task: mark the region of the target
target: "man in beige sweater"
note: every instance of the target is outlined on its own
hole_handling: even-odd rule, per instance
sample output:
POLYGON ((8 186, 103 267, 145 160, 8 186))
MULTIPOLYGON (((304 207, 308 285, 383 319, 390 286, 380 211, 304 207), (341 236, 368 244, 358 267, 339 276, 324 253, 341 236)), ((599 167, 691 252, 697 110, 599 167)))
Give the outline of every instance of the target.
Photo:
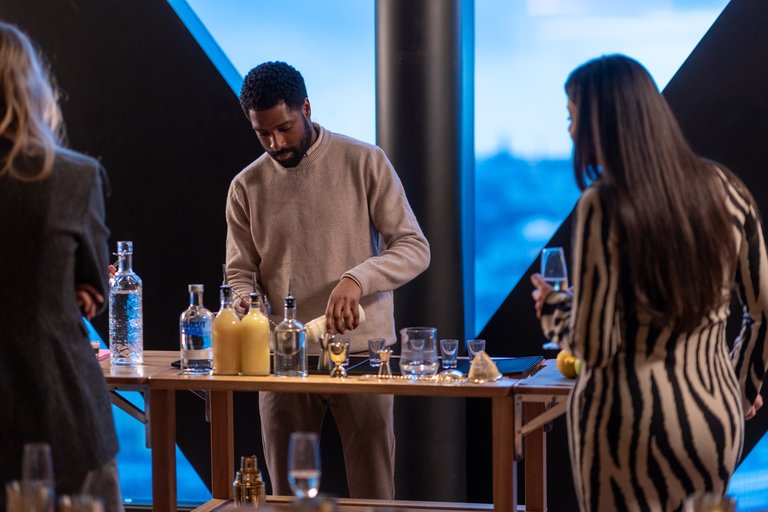
MULTIPOLYGON (((325 313, 329 329, 350 335, 352 352, 366 351, 369 337, 386 338, 388 346, 396 342, 393 314, 393 290, 413 279, 429 266, 429 246, 410 207, 400 180, 382 149, 330 131, 310 121, 311 109, 303 78, 293 67, 281 62, 269 62, 252 69, 245 78, 239 101, 266 152, 241 172, 231 182, 227 203, 227 274, 236 292, 244 298, 251 289, 253 274, 271 304, 280 305, 291 281, 299 319, 302 323, 325 313), (366 322, 359 321, 357 304, 364 306, 366 322)), ((286 465, 288 437, 292 431, 319 431, 326 409, 330 408, 338 427, 343 446, 350 496, 360 498, 394 499, 394 464, 393 399, 392 395, 330 395, 262 392, 258 395, 264 450, 274 494, 290 494, 286 465)), ((309 353, 318 353, 318 346, 308 346, 309 353)), ((277 307, 271 319, 280 321, 277 307)))

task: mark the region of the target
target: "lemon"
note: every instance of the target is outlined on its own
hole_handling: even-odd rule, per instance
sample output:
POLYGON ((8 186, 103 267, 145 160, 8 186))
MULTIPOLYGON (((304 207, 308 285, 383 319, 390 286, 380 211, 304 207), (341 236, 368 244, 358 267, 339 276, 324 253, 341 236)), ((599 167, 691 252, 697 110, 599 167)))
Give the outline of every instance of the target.
POLYGON ((561 374, 569 378, 574 378, 578 375, 576 364, 577 359, 566 350, 562 350, 557 354, 556 363, 557 367, 561 374))

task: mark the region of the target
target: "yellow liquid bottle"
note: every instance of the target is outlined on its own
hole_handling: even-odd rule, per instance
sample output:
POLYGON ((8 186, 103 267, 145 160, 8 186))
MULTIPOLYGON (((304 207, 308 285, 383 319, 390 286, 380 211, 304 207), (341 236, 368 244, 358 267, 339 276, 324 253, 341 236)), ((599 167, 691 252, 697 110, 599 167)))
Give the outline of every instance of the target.
POLYGON ((213 322, 213 336, 212 340, 213 350, 213 373, 220 375, 235 375, 239 374, 241 367, 240 321, 232 305, 231 287, 223 284, 220 288, 221 307, 213 322))
POLYGON ((250 310, 242 319, 240 325, 241 357, 241 374, 246 375, 256 375, 265 376, 270 374, 270 353, 269 349, 270 335, 269 321, 261 311, 261 301, 258 293, 250 293, 250 310))

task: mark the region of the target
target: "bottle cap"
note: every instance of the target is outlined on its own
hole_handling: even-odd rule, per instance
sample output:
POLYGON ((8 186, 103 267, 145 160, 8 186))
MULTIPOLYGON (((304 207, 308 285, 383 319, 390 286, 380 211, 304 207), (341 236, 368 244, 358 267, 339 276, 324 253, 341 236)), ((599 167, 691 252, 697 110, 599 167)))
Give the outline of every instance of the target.
POLYGON ((204 285, 202 284, 188 284, 188 289, 190 293, 199 292, 203 292, 204 290, 204 285))
POLYGON ((245 470, 246 471, 253 471, 257 470, 257 457, 254 455, 250 456, 241 456, 241 471, 245 470))
POLYGON ((284 298, 284 304, 286 308, 294 308, 296 305, 296 300, 294 296, 289 295, 284 298))

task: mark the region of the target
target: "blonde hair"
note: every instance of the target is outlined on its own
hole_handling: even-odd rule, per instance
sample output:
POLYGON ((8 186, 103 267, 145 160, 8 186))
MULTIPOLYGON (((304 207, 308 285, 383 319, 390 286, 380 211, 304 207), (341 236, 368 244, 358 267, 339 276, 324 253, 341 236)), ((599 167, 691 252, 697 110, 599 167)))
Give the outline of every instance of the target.
POLYGON ((56 149, 61 143, 63 134, 62 117, 54 88, 33 44, 25 34, 12 25, 0 21, 0 87, 2 91, 0 98, 0 145, 8 149, 0 158, 0 176, 7 174, 22 181, 33 181, 43 179, 51 173, 56 149))

